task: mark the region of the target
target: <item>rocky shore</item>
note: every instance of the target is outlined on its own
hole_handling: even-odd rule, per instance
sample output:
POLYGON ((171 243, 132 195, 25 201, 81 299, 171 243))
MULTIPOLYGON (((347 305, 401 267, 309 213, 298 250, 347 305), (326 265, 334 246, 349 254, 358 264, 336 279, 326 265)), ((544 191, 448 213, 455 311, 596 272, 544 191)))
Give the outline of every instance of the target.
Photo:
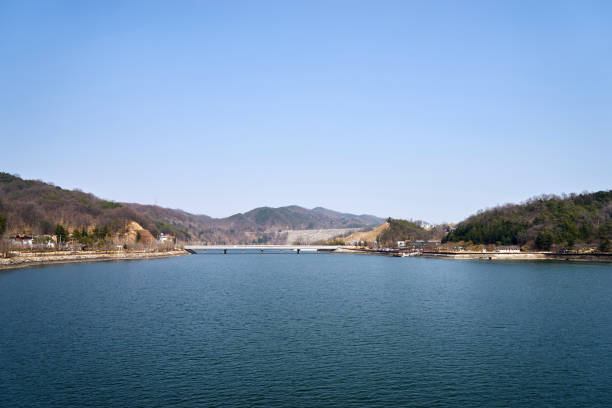
POLYGON ((176 250, 153 252, 141 251, 88 251, 64 253, 60 252, 36 253, 21 253, 15 256, 8 258, 0 258, 0 270, 39 265, 61 263, 102 261, 121 260, 130 260, 145 259, 162 258, 185 255, 189 253, 181 249, 174 249, 176 250))

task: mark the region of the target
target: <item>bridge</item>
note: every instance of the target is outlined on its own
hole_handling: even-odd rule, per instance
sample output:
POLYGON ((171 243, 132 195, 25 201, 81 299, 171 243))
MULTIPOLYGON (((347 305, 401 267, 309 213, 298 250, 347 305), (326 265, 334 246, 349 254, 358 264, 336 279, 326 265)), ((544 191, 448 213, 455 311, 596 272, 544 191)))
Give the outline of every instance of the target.
POLYGON ((258 252, 261 254, 272 251, 276 253, 291 252, 298 254, 303 253, 332 252, 340 248, 340 246, 330 245, 188 245, 183 248, 192 253, 205 253, 209 251, 219 251, 224 254, 233 253, 243 253, 248 251, 250 253, 258 252))

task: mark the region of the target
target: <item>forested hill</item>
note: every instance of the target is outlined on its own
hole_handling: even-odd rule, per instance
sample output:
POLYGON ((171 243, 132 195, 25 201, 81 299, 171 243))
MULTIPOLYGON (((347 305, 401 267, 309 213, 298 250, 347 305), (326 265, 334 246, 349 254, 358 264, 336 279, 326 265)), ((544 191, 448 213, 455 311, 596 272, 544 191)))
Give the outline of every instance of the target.
POLYGON ((37 180, 28 180, 6 173, 0 173, 0 217, 5 220, 5 232, 11 234, 19 233, 52 234, 59 223, 67 229, 98 227, 110 232, 120 232, 132 221, 136 222, 156 236, 161 232, 171 233, 181 238, 188 237, 188 232, 182 223, 172 223, 170 219, 183 219, 187 221, 191 215, 180 211, 170 210, 167 218, 163 216, 151 216, 128 204, 104 200, 79 190, 69 190, 37 180))
POLYGON ((575 194, 561 197, 549 195, 537 197, 518 205, 510 204, 483 211, 464 220, 443 240, 451 242, 463 241, 478 244, 519 245, 537 249, 547 250, 554 246, 566 247, 597 246, 603 249, 608 249, 612 238, 612 190, 591 193, 575 194))
POLYGON ((387 218, 388 228, 384 229, 377 238, 379 243, 384 246, 395 247, 397 242, 405 240, 411 241, 418 240, 438 240, 444 236, 446 225, 438 225, 431 229, 425 229, 411 221, 399 219, 387 218))
POLYGON ((172 234, 183 240, 216 243, 242 243, 282 241, 282 231, 302 229, 353 228, 369 227, 382 223, 383 219, 368 215, 358 215, 341 213, 318 207, 312 210, 296 206, 274 208, 266 207, 258 208, 243 214, 238 214, 225 218, 212 218, 205 215, 197 215, 174 209, 163 208, 158 206, 108 201, 78 190, 69 190, 37 180, 25 180, 17 176, 0 172, 0 233, 15 233, 32 232, 36 234, 48 234, 54 231, 58 223, 70 230, 77 228, 104 227, 105 231, 120 232, 132 221, 136 222, 156 236, 162 232, 172 234))

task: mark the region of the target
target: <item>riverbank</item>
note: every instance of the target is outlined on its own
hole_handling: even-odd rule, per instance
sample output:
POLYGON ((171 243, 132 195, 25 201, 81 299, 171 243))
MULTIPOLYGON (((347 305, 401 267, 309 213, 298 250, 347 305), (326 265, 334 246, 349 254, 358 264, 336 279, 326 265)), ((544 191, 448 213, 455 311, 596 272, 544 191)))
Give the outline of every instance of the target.
MULTIPOLYGON (((531 251, 515 252, 477 252, 463 251, 459 252, 441 251, 423 251, 411 256, 448 259, 463 260, 513 260, 526 261, 543 260, 566 261, 603 262, 612 262, 612 253, 560 253, 531 251)), ((351 248, 341 247, 334 251, 334 253, 349 253, 399 257, 402 253, 396 249, 375 249, 351 248)))
POLYGON ((0 270, 19 268, 40 265, 65 263, 125 260, 152 259, 186 255, 189 253, 181 249, 176 250, 155 252, 137 251, 88 251, 64 253, 58 251, 54 252, 40 253, 21 253, 10 258, 0 258, 0 270))
POLYGON ((524 260, 528 261, 539 260, 574 261, 601 262, 612 262, 612 254, 603 253, 581 254, 575 254, 571 253, 567 254, 543 252, 529 252, 507 253, 487 252, 489 253, 477 252, 446 252, 424 251, 420 256, 435 258, 440 258, 464 260, 472 260, 476 259, 483 260, 524 260))

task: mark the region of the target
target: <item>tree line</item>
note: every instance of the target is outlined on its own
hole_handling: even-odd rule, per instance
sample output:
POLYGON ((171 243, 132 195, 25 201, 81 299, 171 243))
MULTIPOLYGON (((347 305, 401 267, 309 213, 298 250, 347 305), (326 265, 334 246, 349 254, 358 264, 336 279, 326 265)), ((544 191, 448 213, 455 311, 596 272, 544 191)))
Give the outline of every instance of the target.
POLYGON ((560 197, 548 195, 533 198, 521 204, 510 204, 479 212, 462 222, 444 238, 442 242, 455 242, 462 241, 477 244, 517 245, 543 250, 549 250, 556 246, 568 248, 574 248, 578 246, 597 246, 602 250, 608 250, 612 236, 612 190, 592 193, 573 194, 560 197))

